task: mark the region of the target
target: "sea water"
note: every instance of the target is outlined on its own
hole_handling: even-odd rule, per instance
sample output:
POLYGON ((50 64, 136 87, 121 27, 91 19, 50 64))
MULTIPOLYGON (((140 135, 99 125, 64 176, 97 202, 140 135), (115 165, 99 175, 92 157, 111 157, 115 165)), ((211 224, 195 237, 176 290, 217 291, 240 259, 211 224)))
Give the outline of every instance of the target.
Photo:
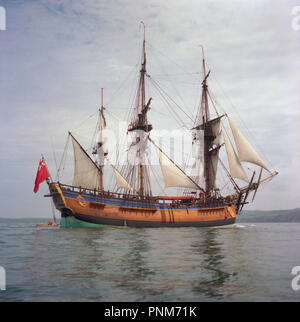
POLYGON ((293 267, 300 266, 300 224, 284 223, 240 223, 228 228, 126 228, 110 227, 88 228, 36 228, 37 223, 47 223, 46 219, 0 219, 0 266, 5 269, 5 289, 0 290, 0 301, 140 301, 178 302, 197 301, 300 301, 300 290, 297 290, 297 276, 292 274, 293 267))

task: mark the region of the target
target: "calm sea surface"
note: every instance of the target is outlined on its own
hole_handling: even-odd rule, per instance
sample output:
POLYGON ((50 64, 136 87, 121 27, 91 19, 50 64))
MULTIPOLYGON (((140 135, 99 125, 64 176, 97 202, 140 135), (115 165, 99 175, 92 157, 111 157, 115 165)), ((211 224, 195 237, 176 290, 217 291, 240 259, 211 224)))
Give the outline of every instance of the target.
POLYGON ((33 219, 14 220, 0 219, 0 265, 6 269, 6 290, 0 292, 0 301, 177 301, 300 301, 300 291, 294 291, 290 283, 295 276, 290 273, 294 266, 300 266, 300 224, 280 223, 237 224, 231 228, 161 228, 157 229, 129 228, 36 228, 36 223, 47 223, 45 219, 41 220, 33 219))

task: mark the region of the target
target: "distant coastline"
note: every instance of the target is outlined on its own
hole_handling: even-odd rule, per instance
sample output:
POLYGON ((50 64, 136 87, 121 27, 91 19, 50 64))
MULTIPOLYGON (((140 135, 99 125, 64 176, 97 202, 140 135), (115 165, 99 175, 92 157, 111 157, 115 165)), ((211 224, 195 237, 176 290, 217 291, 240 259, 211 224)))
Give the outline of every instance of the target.
POLYGON ((296 208, 295 209, 281 210, 263 211, 259 210, 251 211, 244 210, 241 214, 237 216, 237 222, 278 222, 276 223, 283 222, 299 222, 300 224, 300 208, 296 208))

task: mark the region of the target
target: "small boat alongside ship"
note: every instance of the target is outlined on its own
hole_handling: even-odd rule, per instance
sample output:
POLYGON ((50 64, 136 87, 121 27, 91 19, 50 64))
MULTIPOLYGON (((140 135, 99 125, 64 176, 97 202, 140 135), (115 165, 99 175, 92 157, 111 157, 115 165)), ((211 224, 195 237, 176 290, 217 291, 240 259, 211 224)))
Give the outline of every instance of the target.
POLYGON ((46 224, 38 224, 35 226, 39 228, 43 228, 48 227, 46 228, 53 227, 57 227, 60 225, 54 222, 48 221, 48 223, 46 224))
POLYGON ((74 176, 72 184, 67 184, 56 181, 48 180, 49 192, 47 196, 52 198, 56 209, 60 211, 62 220, 71 220, 98 225, 105 225, 143 227, 205 227, 230 225, 236 222, 236 217, 247 203, 251 192, 253 201, 260 184, 270 180, 277 175, 277 171, 271 171, 234 123, 227 113, 220 113, 211 99, 208 83, 210 73, 207 69, 203 50, 203 78, 199 88, 202 92, 198 110, 194 118, 194 126, 190 128, 193 145, 196 151, 196 158, 193 175, 187 174, 184 168, 178 165, 151 136, 153 125, 148 122, 148 114, 151 109, 152 97, 147 98, 145 81, 152 78, 146 71, 146 44, 144 27, 141 64, 134 108, 125 135, 130 135, 134 138, 128 152, 134 161, 121 166, 109 162, 109 151, 105 131, 107 126, 102 91, 102 100, 97 127, 97 134, 93 147, 92 153, 88 153, 70 131, 68 136, 73 145, 74 157, 74 176), (164 187, 182 189, 178 195, 154 194, 151 166, 148 161, 146 151, 148 145, 152 145, 157 154, 164 187), (114 177, 116 190, 111 191, 104 187, 104 179, 106 167, 111 167, 114 177), (224 193, 218 184, 217 173, 222 170, 226 175, 227 185, 231 186, 231 193, 224 193), (251 163, 255 168, 249 176, 246 172, 241 162, 251 163), (220 157, 220 150, 225 148, 227 160, 223 162, 220 157), (227 121, 235 144, 235 148, 225 127, 227 121), (212 118, 211 105, 213 105, 215 114, 212 118), (245 182, 242 186, 239 182, 245 182))

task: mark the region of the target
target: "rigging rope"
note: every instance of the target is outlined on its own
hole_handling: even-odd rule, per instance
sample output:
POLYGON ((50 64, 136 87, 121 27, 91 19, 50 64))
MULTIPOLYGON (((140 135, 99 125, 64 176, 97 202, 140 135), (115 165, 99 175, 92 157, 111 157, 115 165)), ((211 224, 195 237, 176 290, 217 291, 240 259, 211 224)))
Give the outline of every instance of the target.
POLYGON ((55 162, 56 172, 56 182, 58 179, 58 168, 57 161, 54 149, 53 142, 53 138, 51 135, 51 145, 53 153, 53 157, 55 162))
POLYGON ((70 136, 68 134, 64 149, 60 163, 57 173, 57 177, 58 181, 60 180, 59 176, 60 174, 61 168, 63 165, 63 169, 61 170, 64 170, 65 166, 66 152, 68 147, 69 139, 70 136))
POLYGON ((191 116, 186 113, 183 108, 182 108, 167 94, 161 87, 158 83, 158 82, 154 80, 150 75, 149 77, 154 85, 165 95, 182 111, 192 122, 194 121, 191 116))
MULTIPOLYGON (((211 74, 212 76, 218 86, 223 93, 225 97, 231 105, 234 110, 236 113, 239 119, 248 133, 251 137, 253 141, 255 146, 263 156, 266 161, 273 167, 272 163, 270 161, 257 141, 250 130, 249 129, 247 125, 243 120, 238 111, 238 110, 234 105, 219 82, 212 72, 211 74)), ((222 108, 225 113, 226 115, 226 113, 223 108, 222 108)))

